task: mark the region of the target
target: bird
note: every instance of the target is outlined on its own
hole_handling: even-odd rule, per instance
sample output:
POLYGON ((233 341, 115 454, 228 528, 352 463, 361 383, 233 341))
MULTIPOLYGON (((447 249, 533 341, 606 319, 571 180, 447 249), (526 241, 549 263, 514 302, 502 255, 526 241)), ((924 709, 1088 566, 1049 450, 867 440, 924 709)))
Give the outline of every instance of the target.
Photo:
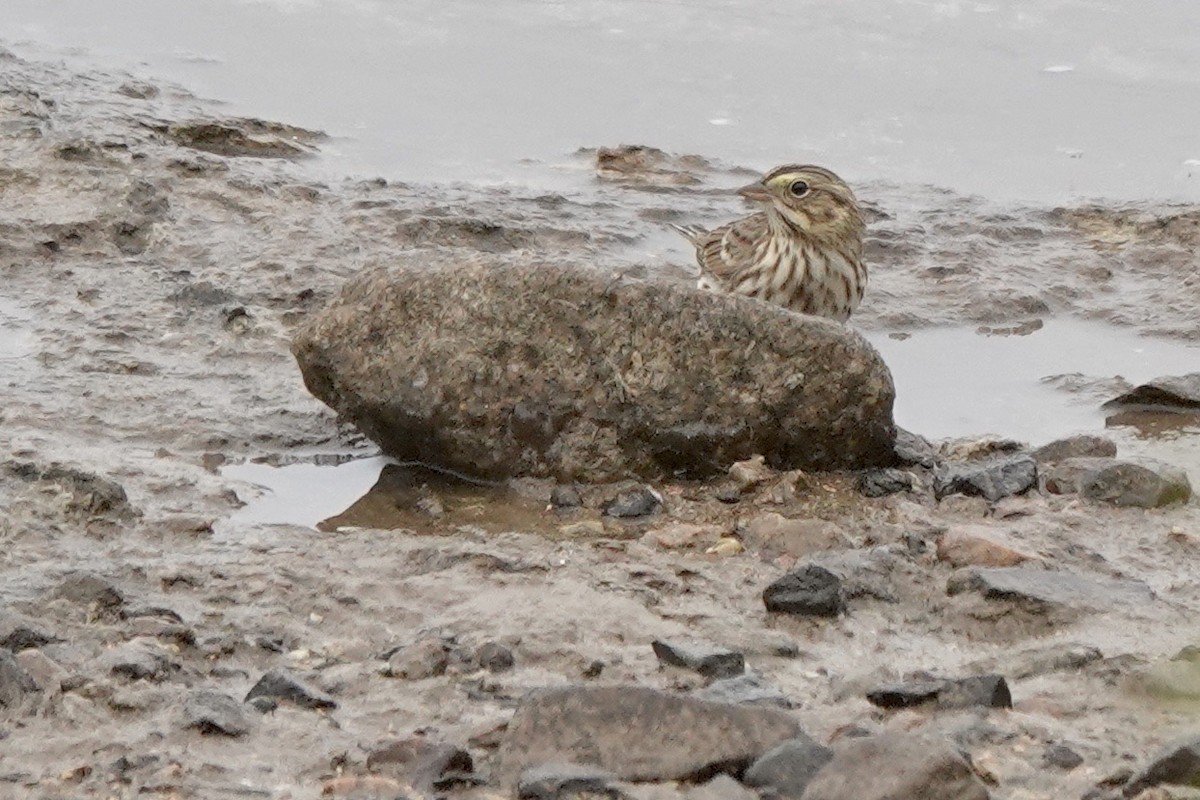
POLYGON ((865 225, 856 197, 848 185, 831 170, 813 165, 787 164, 767 172, 761 180, 737 190, 737 194, 752 203, 762 206, 762 210, 711 230, 699 226, 671 225, 694 246, 701 275, 696 286, 703 290, 753 297, 801 313, 846 322, 862 300, 869 275, 862 256, 865 225))

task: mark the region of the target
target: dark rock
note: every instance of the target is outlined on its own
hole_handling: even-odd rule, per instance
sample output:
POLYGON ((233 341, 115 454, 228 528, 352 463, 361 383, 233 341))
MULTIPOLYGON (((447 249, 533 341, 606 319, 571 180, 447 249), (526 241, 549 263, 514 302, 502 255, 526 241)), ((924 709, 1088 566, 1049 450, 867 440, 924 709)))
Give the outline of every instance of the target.
POLYGON ((449 744, 416 737, 390 743, 374 750, 367 756, 367 767, 372 771, 397 777, 423 792, 427 792, 459 777, 472 774, 474 770, 473 760, 465 750, 449 744))
POLYGON ((163 681, 180 670, 181 666, 156 639, 148 637, 137 637, 117 647, 105 654, 101 660, 111 673, 133 680, 163 681))
POLYGON ((599 677, 603 672, 605 665, 603 661, 597 660, 593 660, 585 667, 581 674, 583 678, 593 679, 599 677))
POLYGON ((662 663, 692 670, 706 677, 721 679, 735 676, 743 673, 745 668, 744 656, 740 652, 699 642, 690 642, 657 640, 652 643, 652 649, 657 657, 662 663))
POLYGON ((1028 455, 1017 455, 991 458, 976 462, 957 464, 946 466, 934 475, 934 492, 938 499, 958 493, 974 496, 981 496, 993 502, 1008 496, 1023 493, 1037 486, 1037 462, 1028 455))
POLYGON ((583 506, 583 501, 578 487, 572 484, 560 484, 555 486, 552 490, 550 498, 550 504, 557 509, 564 509, 577 508, 583 506))
POLYGON ((901 428, 897 427, 894 450, 897 462, 903 466, 919 466, 931 469, 937 465, 937 448, 924 437, 901 428))
POLYGON ((609 771, 625 781, 696 780, 724 771, 740 772, 775 744, 801 734, 799 723, 783 709, 712 703, 642 687, 626 686, 603 687, 578 686, 532 692, 523 699, 507 729, 499 756, 499 781, 505 787, 515 786, 524 769, 549 763, 580 763, 609 771))
POLYGON ((0 609, 0 648, 5 648, 15 653, 25 649, 39 647, 59 640, 47 633, 30 620, 16 613, 0 609))
POLYGON ((1056 463, 1069 458, 1086 457, 1114 457, 1117 452, 1117 446, 1112 440, 1102 436, 1086 434, 1080 434, 1052 441, 1034 450, 1031 455, 1039 464, 1056 463))
POLYGON ((800 800, 806 788, 818 771, 833 758, 833 751, 804 734, 781 743, 758 759, 745 773, 744 783, 752 787, 771 790, 775 796, 784 800, 800 800))
POLYGON ((494 673, 507 671, 513 667, 515 662, 512 651, 507 647, 497 642, 486 642, 476 650, 475 659, 484 669, 494 673))
POLYGON ((263 696, 246 699, 246 704, 262 714, 272 713, 278 709, 278 702, 275 698, 263 696))
POLYGON ((77 604, 91 607, 99 611, 116 613, 125 603, 125 599, 121 591, 108 579, 90 572, 72 572, 67 575, 52 592, 52 597, 64 599, 77 604))
POLYGON ((8 649, 0 648, 0 708, 15 708, 28 696, 38 691, 37 683, 17 662, 12 653, 8 649))
POLYGON ((1061 743, 1057 743, 1047 747, 1043 753, 1042 762, 1046 766, 1067 771, 1073 770, 1084 762, 1084 758, 1071 748, 1061 743))
POLYGON ((773 706, 781 708, 792 708, 795 704, 786 694, 757 673, 748 672, 734 677, 716 680, 705 687, 694 692, 692 696, 698 699, 711 702, 741 705, 754 705, 773 706))
POLYGON ((1147 585, 1138 581, 1106 578, 1087 578, 1060 571, 1052 571, 1028 567, 1010 567, 1006 568, 971 568, 959 571, 952 575, 947 584, 948 595, 970 590, 982 594, 985 598, 1024 601, 1047 607, 1058 606, 1086 609, 1102 609, 1122 604, 1140 604, 1153 599, 1154 593, 1147 585))
POLYGON ((612 785, 618 780, 614 773, 595 767, 572 763, 549 763, 528 768, 521 773, 517 787, 517 797, 523 800, 573 800, 577 798, 619 798, 624 795, 612 785))
POLYGON ((374 271, 355 279, 332 305, 310 319, 297 333, 292 345, 307 387, 396 458, 432 463, 486 478, 532 475, 596 483, 636 476, 649 480, 678 474, 709 476, 760 453, 773 468, 831 469, 888 466, 894 461, 893 380, 876 351, 855 331, 837 323, 733 296, 702 292, 671 282, 632 282, 598 270, 488 264, 374 271))
POLYGON ((769 585, 763 592, 763 601, 768 611, 797 615, 830 617, 838 615, 844 609, 844 601, 840 579, 825 567, 809 564, 800 567, 786 574, 769 585))
POLYGON ((1012 708, 1012 698, 1005 680, 1001 675, 989 674, 956 679, 924 678, 878 688, 867 693, 867 698, 872 704, 884 708, 904 708, 934 702, 941 708, 965 708, 982 706, 988 708, 1012 708))
POLYGON ((389 657, 388 662, 390 673, 394 677, 417 680, 444 675, 449 664, 449 649, 445 641, 439 636, 427 636, 401 648, 389 657))
POLYGON ((262 697, 273 698, 291 703, 300 707, 312 709, 334 709, 338 704, 331 698, 303 684, 296 678, 284 670, 273 670, 263 675, 245 697, 246 702, 262 697))
POLYGON ((1176 376, 1162 377, 1137 387, 1103 404, 1103 408, 1136 407, 1157 410, 1177 410, 1181 411, 1200 410, 1200 372, 1176 376))
POLYGON ((628 518, 646 516, 657 512, 661 506, 661 496, 651 488, 644 486, 640 486, 622 491, 614 498, 605 503, 602 510, 604 515, 619 518, 628 518))
POLYGON ((964 759, 944 742, 909 733, 883 733, 875 736, 840 740, 834 748, 834 757, 815 775, 804 793, 804 800, 895 800, 899 798, 919 798, 923 800, 989 800, 987 789, 964 759))
POLYGON ((183 706, 183 728, 188 729, 197 729, 203 734, 213 734, 234 737, 241 736, 248 732, 249 728, 243 705, 232 697, 219 692, 208 690, 195 690, 188 695, 183 706))
POLYGON ((1194 786, 1200 783, 1200 737, 1193 735, 1175 741, 1166 747, 1145 766, 1130 777, 1125 783, 1121 790, 1124 797, 1133 798, 1146 789, 1162 784, 1177 784, 1194 786))
POLYGON ((1084 474, 1080 480, 1079 491, 1082 497, 1121 506, 1156 508, 1175 503, 1185 503, 1192 497, 1192 489, 1187 474, 1183 469, 1155 460, 1143 459, 1117 461, 1084 474))
POLYGON ((866 497, 876 498, 907 491, 911 491, 914 487, 913 476, 908 472, 895 468, 885 468, 862 472, 856 482, 856 489, 866 497))

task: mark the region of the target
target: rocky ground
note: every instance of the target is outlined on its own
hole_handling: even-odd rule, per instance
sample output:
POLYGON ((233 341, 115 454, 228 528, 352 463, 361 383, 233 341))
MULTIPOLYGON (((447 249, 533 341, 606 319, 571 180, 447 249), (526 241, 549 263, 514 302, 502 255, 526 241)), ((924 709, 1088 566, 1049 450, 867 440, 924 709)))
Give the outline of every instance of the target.
MULTIPOLYGON (((542 797, 1033 797, 1192 796, 1159 784, 1195 782, 1200 753, 1167 744, 1196 734, 1199 508, 1170 469, 1122 465, 1103 441, 1075 440, 1057 453, 994 439, 933 444, 905 436, 900 467, 859 473, 776 472, 751 459, 715 481, 570 487, 537 480, 490 488, 498 517, 520 502, 531 524, 501 529, 448 523, 433 507, 411 530, 346 529, 336 533, 229 521, 250 487, 222 476, 220 466, 255 456, 279 461, 373 451, 304 390, 289 348, 292 332, 364 267, 470 263, 605 265, 629 279, 686 281, 687 269, 647 264, 641 254, 668 220, 718 218, 732 207, 713 187, 733 169, 646 152, 601 154, 597 186, 586 196, 316 179, 306 163, 321 135, 281 125, 225 118, 180 90, 111 74, 85 74, 0 53, 0 365, 5 394, 0 480, 0 796, 25 797, 542 797)), ((1188 208, 1001 209, 934 189, 870 185, 872 288, 856 324, 878 331, 937 324, 1019 325, 1050 312, 1092 317, 1179 339, 1200 336, 1199 210, 1188 208)), ((429 479, 422 502, 442 491, 429 479)))

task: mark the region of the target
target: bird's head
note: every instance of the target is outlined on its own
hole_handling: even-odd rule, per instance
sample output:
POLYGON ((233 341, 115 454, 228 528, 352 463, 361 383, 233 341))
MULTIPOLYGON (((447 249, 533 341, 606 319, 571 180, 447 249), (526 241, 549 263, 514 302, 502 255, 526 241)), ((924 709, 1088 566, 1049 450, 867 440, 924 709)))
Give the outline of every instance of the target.
POLYGON ((785 165, 768 172, 760 181, 739 189, 738 194, 749 201, 766 206, 774 211, 787 223, 812 238, 827 239, 861 238, 864 224, 854 193, 836 174, 824 168, 810 165, 785 165))

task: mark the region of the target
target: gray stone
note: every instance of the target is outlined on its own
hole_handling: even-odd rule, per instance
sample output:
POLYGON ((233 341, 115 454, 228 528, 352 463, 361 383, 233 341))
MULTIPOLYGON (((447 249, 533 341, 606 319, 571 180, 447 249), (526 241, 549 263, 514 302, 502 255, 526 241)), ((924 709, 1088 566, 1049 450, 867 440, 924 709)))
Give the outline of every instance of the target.
POLYGON ((898 463, 905 466, 919 466, 931 469, 936 466, 938 459, 938 450, 929 440, 924 437, 901 428, 897 426, 894 452, 898 463))
POLYGON ((271 698, 288 702, 303 708, 318 710, 336 708, 337 704, 332 698, 307 686, 285 670, 280 669, 266 672, 244 698, 247 702, 260 698, 271 698))
POLYGON ((421 737, 414 737, 388 743, 373 750, 367 756, 367 767, 372 771, 394 776, 425 792, 461 782, 474 771, 474 763, 469 753, 454 745, 421 737))
POLYGON ((1159 410, 1200 410, 1200 372, 1177 376, 1162 377, 1141 385, 1103 404, 1103 408, 1128 407, 1138 407, 1159 410))
POLYGON ((572 763, 549 763, 528 768, 521 773, 517 787, 517 796, 523 800, 570 800, 582 797, 604 797, 617 798, 622 795, 613 785, 618 777, 611 772, 596 767, 572 763))
POLYGON ((125 604, 125 598, 122 592, 108 579, 90 572, 80 571, 68 574, 52 592, 52 597, 61 598, 80 605, 89 606, 102 611, 116 612, 125 604))
POLYGON ((747 771, 744 777, 745 784, 752 787, 772 790, 775 796, 787 800, 800 800, 806 788, 818 771, 833 758, 833 751, 804 734, 781 743, 758 759, 747 771))
POLYGON ((9 650, 0 647, 0 708, 12 708, 17 706, 29 695, 38 692, 37 683, 20 665, 9 650))
POLYGON ((1061 743, 1057 743, 1047 747, 1043 752, 1042 761, 1044 765, 1066 771, 1072 770, 1084 763, 1084 758, 1070 747, 1061 743))
POLYGON ((981 594, 986 598, 1024 601, 1047 607, 1059 606, 1078 609, 1103 609, 1122 604, 1144 603, 1154 598, 1154 592, 1145 584, 1138 581, 1096 577, 1083 577, 1060 571, 1052 571, 1028 567, 1010 567, 1006 568, 968 568, 955 573, 948 581, 947 591, 950 595, 972 590, 981 594))
POLYGON ((997 708, 1012 708, 1012 698, 1005 679, 1000 675, 988 674, 956 679, 923 678, 877 688, 867 693, 867 698, 872 704, 884 708, 902 708, 934 703, 940 708, 965 708, 974 707, 997 708))
POLYGON ((444 675, 449 664, 449 650, 445 641, 439 636, 427 636, 401 648, 391 655, 388 660, 390 674, 395 677, 411 680, 419 680, 444 675))
POLYGON ((1099 470, 1118 462, 1114 459, 1099 457, 1089 457, 1081 456, 1068 458, 1043 467, 1040 472, 1040 478, 1045 491, 1052 494, 1075 494, 1079 492, 1083 480, 1088 474, 1099 470))
POLYGON ((1095 470, 1088 471, 1080 480, 1079 489, 1081 497, 1121 506, 1156 508, 1170 504, 1187 502, 1192 497, 1192 488, 1186 472, 1182 469, 1156 460, 1143 458, 1116 462, 1095 470))
POLYGON ((514 666, 515 661, 512 651, 507 647, 497 642, 486 642, 475 651, 475 659, 479 665, 490 672, 496 673, 507 671, 514 666))
POLYGON ((550 505, 557 509, 566 509, 577 508, 583 505, 583 501, 578 487, 572 484, 558 484, 551 490, 550 505))
POLYGON ((1178 784, 1196 786, 1200 781, 1200 736, 1193 735, 1177 740, 1165 748, 1144 767, 1132 775, 1122 788, 1122 795, 1127 798, 1134 797, 1144 790, 1162 784, 1178 784))
POLYGON ((745 667, 744 657, 742 653, 726 648, 714 646, 704 642, 657 640, 652 643, 652 648, 659 661, 666 664, 692 670, 706 677, 721 679, 743 674, 745 667))
POLYGON ((789 572, 769 585, 763 592, 763 600, 768 611, 795 615, 832 617, 838 615, 845 607, 840 579, 825 567, 809 564, 789 572))
POLYGON ((1080 434, 1052 441, 1034 450, 1030 455, 1040 464, 1056 463, 1069 458, 1086 457, 1115 457, 1117 452, 1117 446, 1110 438, 1088 434, 1080 434))
POLYGON ((647 516, 656 513, 660 508, 662 503, 661 496, 649 487, 640 486, 622 491, 613 498, 604 504, 602 510, 604 515, 617 518, 629 518, 647 516))
POLYGON ((861 472, 856 481, 856 488, 863 496, 874 498, 881 497, 901 492, 911 491, 914 487, 913 474, 897 468, 883 468, 861 472))
POLYGON ((834 747, 834 757, 812 779, 803 796, 805 800, 897 800, 901 798, 919 798, 923 800, 989 800, 987 789, 964 759, 945 742, 907 733, 883 733, 875 736, 842 740, 834 747))
POLYGON ((40 647, 58 640, 46 632, 35 623, 23 616, 0 608, 0 648, 5 648, 15 653, 24 649, 40 647))
POLYGON ((977 462, 955 464, 944 467, 934 475, 934 492, 938 499, 958 493, 974 496, 981 496, 990 501, 994 502, 1008 496, 1023 493, 1037 486, 1037 462, 1029 455, 1015 455, 988 458, 977 462))
POLYGON ((694 692, 691 696, 705 701, 728 704, 773 706, 786 709, 794 707, 795 703, 781 690, 757 673, 748 672, 731 678, 715 680, 707 686, 694 692))
POLYGON ((232 697, 219 692, 208 690, 195 690, 188 695, 184 703, 182 713, 184 729, 195 729, 204 734, 238 737, 248 732, 249 726, 243 705, 232 697))
POLYGON ((872 346, 848 326, 738 297, 702 292, 671 282, 632 282, 598 270, 532 265, 464 264, 374 271, 355 279, 332 305, 308 321, 296 334, 292 347, 307 387, 395 457, 436 464, 482 477, 553 476, 563 481, 601 482, 636 476, 710 475, 759 453, 775 468, 834 469, 886 466, 894 462, 893 385, 888 369, 872 346))
POLYGON ((154 637, 137 637, 115 648, 104 655, 101 660, 103 664, 112 674, 135 680, 163 681, 180 670, 181 666, 154 637))
POLYGON ((535 691, 523 698, 507 729, 500 749, 498 776, 503 787, 514 788, 525 769, 549 763, 579 763, 611 772, 624 781, 690 780, 722 771, 740 771, 780 741, 798 736, 801 731, 798 721, 781 709, 757 706, 718 704, 638 686, 574 687, 535 691))

